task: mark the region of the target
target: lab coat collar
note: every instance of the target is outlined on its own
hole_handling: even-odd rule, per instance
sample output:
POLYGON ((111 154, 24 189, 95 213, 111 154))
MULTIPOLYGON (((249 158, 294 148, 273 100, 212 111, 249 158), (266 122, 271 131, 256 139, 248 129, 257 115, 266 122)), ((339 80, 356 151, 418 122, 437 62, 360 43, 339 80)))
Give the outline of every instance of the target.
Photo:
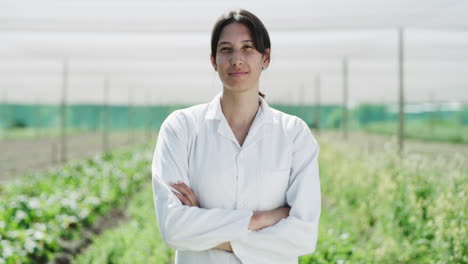
POLYGON ((223 92, 219 92, 209 104, 205 119, 210 120, 218 120, 221 122, 218 127, 217 132, 226 138, 232 141, 240 148, 244 149, 252 145, 260 140, 264 137, 271 132, 267 125, 273 123, 273 114, 271 109, 263 98, 259 94, 260 107, 257 113, 246 138, 242 146, 240 146, 231 129, 227 121, 222 112, 221 107, 220 98, 223 92))
MULTIPOLYGON (((223 115, 221 107, 220 99, 222 95, 222 92, 220 92, 211 100, 213 101, 209 102, 208 108, 205 117, 205 119, 210 120, 221 120, 223 115)), ((262 114, 260 123, 273 123, 273 116, 271 108, 269 106, 264 98, 259 95, 258 98, 261 103, 259 111, 262 114)))

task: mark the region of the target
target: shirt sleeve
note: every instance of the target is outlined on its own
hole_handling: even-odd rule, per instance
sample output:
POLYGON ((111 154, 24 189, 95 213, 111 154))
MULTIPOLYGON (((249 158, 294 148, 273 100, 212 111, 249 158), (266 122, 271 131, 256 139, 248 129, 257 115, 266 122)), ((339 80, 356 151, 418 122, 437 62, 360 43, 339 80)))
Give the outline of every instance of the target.
POLYGON ((291 208, 289 217, 283 219, 276 224, 272 226, 250 233, 246 236, 230 241, 234 253, 244 264, 257 263, 284 263, 293 260, 297 261, 297 258, 302 255, 313 253, 315 250, 318 237, 318 229, 321 207, 321 200, 319 174, 318 159, 319 147, 310 130, 304 122, 300 120, 301 125, 293 140, 292 167, 289 184, 286 195, 287 203, 291 208))
POLYGON ((189 186, 188 169, 188 154, 187 133, 194 130, 185 125, 184 117, 177 116, 177 112, 170 115, 161 126, 157 141, 152 163, 152 178, 153 194, 159 230, 164 241, 172 248, 176 250, 182 250, 201 251, 210 249, 224 242, 239 238, 251 232, 248 227, 253 211, 245 209, 241 210, 224 209, 220 208, 207 209, 185 206, 172 191, 173 189, 168 183, 181 180, 189 186))

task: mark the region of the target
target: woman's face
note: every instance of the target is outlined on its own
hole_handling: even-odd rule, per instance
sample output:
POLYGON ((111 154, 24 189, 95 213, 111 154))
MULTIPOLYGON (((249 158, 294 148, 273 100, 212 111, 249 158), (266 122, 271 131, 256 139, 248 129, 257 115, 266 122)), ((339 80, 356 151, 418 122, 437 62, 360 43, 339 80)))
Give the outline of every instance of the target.
POLYGON ((216 72, 217 71, 225 89, 235 92, 241 92, 253 90, 258 94, 258 85, 262 67, 266 68, 269 63, 269 56, 270 52, 269 48, 266 55, 261 54, 254 46, 250 31, 245 25, 238 23, 231 23, 223 28, 217 45, 216 60, 211 55, 211 61, 216 72))

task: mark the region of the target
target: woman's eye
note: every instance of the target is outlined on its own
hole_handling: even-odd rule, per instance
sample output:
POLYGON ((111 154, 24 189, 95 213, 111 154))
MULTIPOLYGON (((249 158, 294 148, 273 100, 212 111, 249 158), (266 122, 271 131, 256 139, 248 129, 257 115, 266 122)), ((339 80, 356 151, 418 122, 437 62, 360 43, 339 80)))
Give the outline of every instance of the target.
POLYGON ((222 48, 221 47, 220 51, 229 51, 230 49, 226 47, 222 48))

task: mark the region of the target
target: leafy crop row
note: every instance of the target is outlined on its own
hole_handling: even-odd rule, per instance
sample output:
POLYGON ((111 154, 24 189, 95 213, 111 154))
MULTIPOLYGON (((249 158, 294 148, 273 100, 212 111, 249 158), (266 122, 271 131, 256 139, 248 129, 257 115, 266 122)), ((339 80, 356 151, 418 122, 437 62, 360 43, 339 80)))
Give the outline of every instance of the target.
POLYGON ((384 143, 372 152, 367 152, 365 141, 360 144, 348 144, 336 138, 329 138, 322 134, 319 138, 321 145, 320 168, 323 203, 318 247, 315 254, 302 258, 300 263, 315 263, 319 264, 332 263, 386 263, 390 264, 407 263, 468 263, 468 250, 466 206, 468 200, 466 196, 468 173, 466 165, 466 157, 459 153, 453 153, 449 156, 436 154, 437 148, 432 154, 405 153, 403 160, 396 155, 396 146, 390 142, 384 143))
MULTIPOLYGON (((393 154, 397 152, 391 144, 383 143, 376 152, 368 153, 365 142, 358 147, 322 133, 317 136, 321 147, 320 158, 320 173, 322 193, 322 209, 318 245, 315 253, 300 257, 299 263, 306 264, 386 263, 390 264, 407 263, 468 263, 468 240, 466 236, 466 209, 467 199, 466 194, 468 174, 464 157, 455 154, 448 158, 444 156, 437 158, 432 155, 407 153, 405 159, 401 160, 393 154)), ((166 246, 157 230, 151 188, 144 188, 130 203, 128 211, 133 220, 115 229, 109 230, 95 240, 90 248, 76 259, 77 263, 173 263, 173 251, 166 246)))
POLYGON ((174 251, 165 244, 158 230, 151 186, 151 180, 148 180, 146 186, 137 194, 131 198, 126 212, 130 216, 131 220, 114 229, 109 229, 93 240, 93 244, 82 254, 75 259, 75 264, 107 263, 124 264, 131 263, 135 264, 142 263, 152 263, 157 264, 170 263, 174 263, 174 251))
POLYGON ((90 226, 97 218, 103 215, 112 208, 118 206, 140 187, 143 180, 149 177, 151 156, 150 149, 139 147, 105 154, 71 164, 60 169, 37 176, 30 175, 13 184, 4 187, 0 191, 0 264, 23 263, 45 263, 53 258, 56 253, 62 251, 61 240, 72 240, 78 238, 83 228, 90 226))

